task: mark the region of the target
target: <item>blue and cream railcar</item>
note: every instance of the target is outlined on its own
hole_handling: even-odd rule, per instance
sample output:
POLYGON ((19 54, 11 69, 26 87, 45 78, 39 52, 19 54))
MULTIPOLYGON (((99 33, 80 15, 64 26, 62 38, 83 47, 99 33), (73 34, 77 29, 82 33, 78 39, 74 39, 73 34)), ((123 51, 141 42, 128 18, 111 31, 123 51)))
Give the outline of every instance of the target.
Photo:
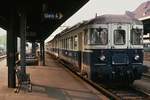
POLYGON ((55 38, 47 43, 48 47, 47 48, 47 52, 55 56, 56 57, 58 57, 59 48, 58 47, 58 40, 57 35, 55 38))
POLYGON ((86 76, 90 79, 94 81, 102 80, 106 82, 112 82, 131 83, 135 80, 140 78, 142 73, 143 67, 143 53, 142 38, 142 34, 143 26, 141 22, 134 18, 129 17, 125 15, 104 15, 95 18, 91 20, 78 24, 73 27, 69 29, 64 30, 63 32, 54 38, 55 43, 57 39, 57 48, 55 47, 58 51, 58 56, 62 59, 68 62, 73 65, 75 69, 81 73, 81 74, 86 76))
POLYGON ((84 31, 83 27, 79 27, 82 25, 80 23, 76 25, 71 28, 65 30, 60 34, 56 37, 60 37, 56 39, 60 40, 59 41, 58 46, 59 44, 59 58, 62 59, 67 62, 71 64, 72 64, 72 69, 73 67, 76 71, 81 72, 81 60, 82 44, 82 35, 84 32, 84 31))
POLYGON ((142 34, 143 26, 141 22, 134 18, 129 17, 125 15, 104 15, 90 21, 89 24, 88 30, 87 32, 85 37, 84 35, 85 41, 84 47, 85 53, 84 51, 82 55, 83 59, 83 69, 85 65, 85 67, 89 67, 90 65, 90 74, 88 73, 86 74, 90 75, 91 79, 93 80, 97 80, 101 79, 109 82, 111 81, 115 82, 130 83, 137 79, 140 79, 142 73, 143 67, 143 51, 142 38, 142 34), (86 52, 86 50, 90 50, 92 52, 86 52))

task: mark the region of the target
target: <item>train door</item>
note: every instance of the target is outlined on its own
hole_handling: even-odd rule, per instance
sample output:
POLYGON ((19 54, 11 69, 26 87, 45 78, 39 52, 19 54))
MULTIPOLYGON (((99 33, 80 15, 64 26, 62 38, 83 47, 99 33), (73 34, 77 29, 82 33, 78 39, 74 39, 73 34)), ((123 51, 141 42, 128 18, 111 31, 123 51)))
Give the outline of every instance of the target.
POLYGON ((129 25, 125 24, 111 24, 111 48, 117 49, 121 49, 129 47, 128 46, 129 31, 129 25))
POLYGON ((74 62, 73 60, 74 65, 78 71, 79 69, 79 35, 77 34, 75 35, 74 36, 74 62))
POLYGON ((84 44, 83 39, 83 32, 81 32, 78 34, 79 38, 79 43, 78 41, 79 49, 79 54, 78 61, 79 69, 81 72, 82 63, 83 55, 83 51, 82 53, 83 49, 83 42, 84 44))
POLYGON ((84 31, 82 33, 82 42, 81 46, 82 44, 81 55, 81 74, 86 77, 90 76, 90 67, 88 66, 89 64, 87 63, 91 63, 87 61, 89 61, 89 56, 86 55, 88 55, 88 51, 91 51, 87 49, 88 41, 88 34, 89 30, 88 29, 84 29, 84 31))

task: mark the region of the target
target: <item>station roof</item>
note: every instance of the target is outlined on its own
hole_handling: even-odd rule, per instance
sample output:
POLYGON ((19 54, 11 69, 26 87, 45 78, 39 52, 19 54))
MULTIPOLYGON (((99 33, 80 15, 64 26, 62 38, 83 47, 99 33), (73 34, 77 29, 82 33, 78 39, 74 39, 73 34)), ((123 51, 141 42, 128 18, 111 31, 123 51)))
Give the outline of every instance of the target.
POLYGON ((136 18, 137 18, 143 22, 144 28, 144 34, 150 33, 150 1, 145 1, 147 2, 144 2, 136 8, 133 12, 129 12, 129 10, 127 13, 128 15, 133 16, 136 18))
MULTIPOLYGON (((24 11, 26 13, 27 17, 27 40, 30 41, 34 40, 39 41, 44 40, 56 29, 71 16, 78 10, 86 3, 90 0, 10 0, 2 0, 4 1, 0 3, 0 27, 1 27, 7 30, 8 28, 8 22, 10 15, 10 11, 13 11, 10 9, 14 9, 14 13, 19 16, 20 11, 24 11)), ((19 22, 16 22, 16 24, 19 24, 19 22)), ((19 31, 18 34, 19 36, 19 31)), ((18 18, 19 20, 19 17, 18 18)))

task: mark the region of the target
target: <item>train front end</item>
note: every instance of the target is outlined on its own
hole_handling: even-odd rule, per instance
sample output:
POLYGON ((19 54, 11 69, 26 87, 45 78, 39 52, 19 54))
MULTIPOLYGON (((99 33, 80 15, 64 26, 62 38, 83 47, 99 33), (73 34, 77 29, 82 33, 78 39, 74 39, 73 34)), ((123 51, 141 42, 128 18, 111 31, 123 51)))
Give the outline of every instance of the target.
POLYGON ((134 80, 140 79, 143 71, 143 46, 142 44, 143 26, 140 22, 136 24, 134 23, 120 22, 120 24, 118 20, 118 22, 114 23, 94 25, 89 28, 88 34, 89 39, 88 44, 85 48, 91 51, 88 55, 87 55, 90 62, 90 78, 94 81, 102 80, 103 82, 107 82, 113 84, 113 83, 122 84, 130 84, 134 82, 134 80))

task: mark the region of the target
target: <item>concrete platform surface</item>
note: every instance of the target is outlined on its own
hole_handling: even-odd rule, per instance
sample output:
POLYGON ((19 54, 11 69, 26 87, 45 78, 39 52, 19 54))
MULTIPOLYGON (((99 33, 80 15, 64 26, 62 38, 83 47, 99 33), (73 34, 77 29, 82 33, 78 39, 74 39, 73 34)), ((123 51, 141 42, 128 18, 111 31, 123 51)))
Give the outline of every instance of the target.
POLYGON ((18 94, 14 93, 14 89, 8 88, 7 85, 7 72, 6 61, 1 61, 0 66, 0 100, 107 100, 107 98, 97 91, 87 84, 81 80, 74 76, 73 76, 65 70, 64 69, 61 64, 57 63, 58 62, 52 59, 47 55, 46 60, 46 65, 48 66, 27 66, 27 72, 30 73, 31 77, 31 83, 33 84, 32 89, 33 87, 32 92, 29 92, 25 89, 21 89, 19 93, 18 94))

